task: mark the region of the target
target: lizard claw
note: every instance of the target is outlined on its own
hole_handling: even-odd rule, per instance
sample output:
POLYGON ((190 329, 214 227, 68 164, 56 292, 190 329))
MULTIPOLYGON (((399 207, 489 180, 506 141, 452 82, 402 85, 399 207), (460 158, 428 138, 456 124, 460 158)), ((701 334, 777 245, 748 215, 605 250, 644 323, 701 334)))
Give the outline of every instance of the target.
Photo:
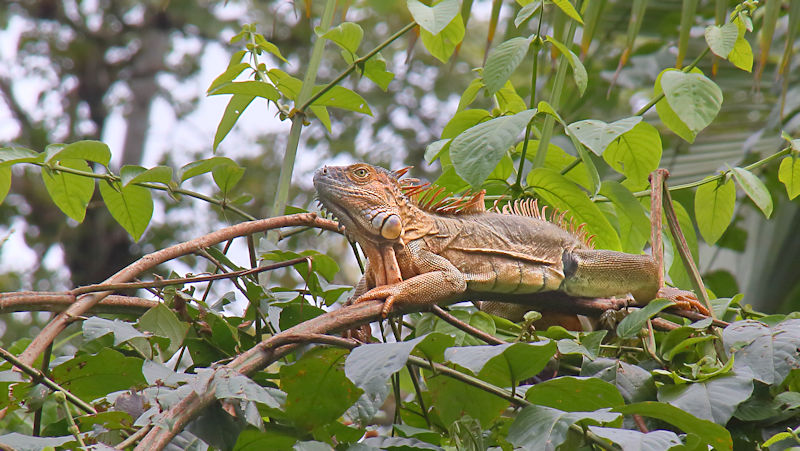
POLYGON ((387 318, 396 300, 396 297, 392 290, 388 289, 387 286, 373 288, 353 301, 353 304, 356 304, 373 300, 383 300, 384 304, 381 313, 382 318, 387 318))
POLYGON ((696 296, 693 292, 665 286, 659 289, 657 296, 659 298, 663 298, 674 301, 677 307, 683 310, 696 311, 706 316, 710 316, 710 312, 708 310, 703 304, 699 302, 696 296))

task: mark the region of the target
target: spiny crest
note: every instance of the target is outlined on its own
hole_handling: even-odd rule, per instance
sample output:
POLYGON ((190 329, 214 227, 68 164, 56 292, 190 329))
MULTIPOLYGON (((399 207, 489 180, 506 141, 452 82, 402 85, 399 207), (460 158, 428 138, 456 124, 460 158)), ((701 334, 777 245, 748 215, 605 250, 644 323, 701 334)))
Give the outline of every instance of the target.
POLYGON ((457 215, 481 213, 486 211, 484 201, 485 189, 475 193, 468 191, 461 196, 457 198, 445 196, 440 197, 445 190, 444 187, 432 185, 429 183, 422 183, 417 179, 404 179, 400 181, 401 189, 408 199, 421 209, 428 212, 445 215, 457 215))
POLYGON ((530 198, 526 198, 507 203, 500 208, 497 200, 490 211, 503 214, 512 215, 526 216, 552 223, 574 235, 592 249, 595 235, 589 235, 585 229, 586 223, 577 224, 573 217, 567 215, 568 211, 561 211, 551 207, 551 212, 548 212, 548 206, 539 207, 538 203, 538 199, 530 198))

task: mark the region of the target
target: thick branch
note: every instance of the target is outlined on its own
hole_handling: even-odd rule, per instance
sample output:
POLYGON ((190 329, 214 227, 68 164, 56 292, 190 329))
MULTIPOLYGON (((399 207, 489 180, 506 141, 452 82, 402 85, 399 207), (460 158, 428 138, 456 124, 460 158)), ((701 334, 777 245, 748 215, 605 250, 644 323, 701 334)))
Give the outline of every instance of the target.
MULTIPOLYGON (((62 312, 75 302, 76 297, 68 293, 58 292, 17 292, 0 294, 0 314, 23 311, 41 311, 62 312)), ((159 304, 159 302, 138 297, 115 295, 110 295, 91 308, 90 312, 97 313, 130 314, 139 315, 159 304)))
MULTIPOLYGON (((208 247, 236 237, 289 226, 312 226, 333 231, 338 231, 338 226, 334 221, 318 218, 313 212, 291 215, 246 222, 227 227, 192 240, 169 247, 147 255, 138 260, 107 279, 104 283, 112 284, 130 281, 139 274, 169 260, 193 253, 198 249, 208 247)), ((19 359, 25 364, 30 365, 71 321, 74 317, 82 315, 110 294, 110 290, 80 296, 68 309, 57 316, 38 334, 22 354, 19 359)))

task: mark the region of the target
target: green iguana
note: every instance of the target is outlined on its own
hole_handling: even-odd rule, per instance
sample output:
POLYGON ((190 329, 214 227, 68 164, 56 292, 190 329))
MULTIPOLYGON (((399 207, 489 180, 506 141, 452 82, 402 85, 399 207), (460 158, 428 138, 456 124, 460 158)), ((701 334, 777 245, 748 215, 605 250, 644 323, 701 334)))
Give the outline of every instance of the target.
POLYGON ((560 291, 571 297, 604 298, 631 294, 639 304, 658 297, 673 299, 682 308, 708 313, 693 293, 667 287, 660 288, 657 265, 651 256, 593 249, 585 231, 554 212, 548 222, 545 211, 531 201, 519 201, 505 207, 502 212, 486 211, 482 192, 450 202, 434 202, 437 193, 425 193, 426 185, 419 185, 415 179, 401 179, 408 168, 392 171, 362 163, 347 166, 326 166, 317 170, 313 179, 320 204, 337 218, 348 236, 359 243, 368 260, 365 272, 352 297, 355 303, 371 300, 384 300, 383 315, 388 315, 394 304, 430 304, 458 300, 478 300, 482 310, 505 317, 518 316, 525 311, 524 307, 508 306, 533 293, 560 291))

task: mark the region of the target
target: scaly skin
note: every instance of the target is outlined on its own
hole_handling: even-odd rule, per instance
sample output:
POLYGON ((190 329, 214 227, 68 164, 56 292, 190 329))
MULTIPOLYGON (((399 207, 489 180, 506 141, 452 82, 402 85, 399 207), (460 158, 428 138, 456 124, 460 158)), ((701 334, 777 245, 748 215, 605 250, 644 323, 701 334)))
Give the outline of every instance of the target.
POLYGON ((651 256, 590 249, 577 237, 556 225, 533 217, 485 212, 454 215, 433 214, 422 210, 402 192, 396 173, 360 162, 351 166, 323 167, 315 172, 314 181, 319 200, 325 208, 337 217, 348 235, 358 241, 368 259, 365 275, 356 287, 354 302, 385 300, 383 312, 385 317, 396 303, 429 305, 459 300, 481 300, 482 310, 516 320, 527 309, 509 304, 534 293, 560 291, 572 297, 605 298, 630 294, 641 304, 660 296, 672 299, 685 309, 693 308, 708 314, 693 293, 670 288, 659 289, 656 264, 651 256))

